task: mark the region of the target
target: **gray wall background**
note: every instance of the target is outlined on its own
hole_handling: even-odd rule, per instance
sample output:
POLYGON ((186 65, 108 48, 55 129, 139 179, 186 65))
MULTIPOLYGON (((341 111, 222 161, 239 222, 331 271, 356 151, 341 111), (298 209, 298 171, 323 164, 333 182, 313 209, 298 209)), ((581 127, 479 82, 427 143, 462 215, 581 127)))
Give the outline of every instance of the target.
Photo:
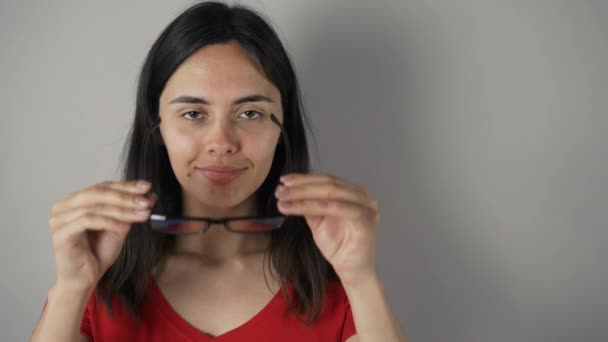
MULTIPOLYGON (((604 1, 293 1, 242 1, 264 11, 269 16, 293 57, 316 133, 316 171, 333 173, 366 186, 379 200, 381 211, 378 265, 395 312, 413 341, 599 341, 608 339, 608 273, 606 262, 608 195, 607 101, 608 95, 608 2, 604 1)), ((12 1, 0 4, 0 98, 3 113, 0 128, 2 237, 0 241, 0 332, 2 341, 26 340, 34 326, 55 275, 48 223, 51 204, 67 193, 105 179, 118 179, 118 157, 133 113, 136 76, 148 48, 165 25, 189 5, 190 1, 12 1)))

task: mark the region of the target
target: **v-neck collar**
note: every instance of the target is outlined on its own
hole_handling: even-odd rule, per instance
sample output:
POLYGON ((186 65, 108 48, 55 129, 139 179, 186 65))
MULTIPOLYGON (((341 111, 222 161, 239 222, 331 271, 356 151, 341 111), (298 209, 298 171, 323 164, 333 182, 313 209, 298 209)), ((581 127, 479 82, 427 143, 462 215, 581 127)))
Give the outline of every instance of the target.
POLYGON ((272 311, 274 306, 279 305, 280 301, 283 297, 281 288, 276 292, 271 300, 257 313, 243 324, 217 336, 212 336, 200 330, 189 323, 175 311, 162 292, 157 283, 154 277, 150 277, 150 288, 151 300, 153 304, 165 317, 169 321, 188 337, 196 341, 220 341, 235 334, 243 334, 243 330, 247 329, 266 316, 267 312, 272 311))

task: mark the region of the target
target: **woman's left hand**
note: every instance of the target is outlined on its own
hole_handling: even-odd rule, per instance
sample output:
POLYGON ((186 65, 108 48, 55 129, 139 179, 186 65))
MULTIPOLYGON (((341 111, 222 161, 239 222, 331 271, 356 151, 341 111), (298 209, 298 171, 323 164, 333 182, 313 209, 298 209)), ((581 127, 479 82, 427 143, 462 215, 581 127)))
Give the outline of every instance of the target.
POLYGON ((314 240, 323 255, 333 267, 343 283, 356 283, 359 277, 376 276, 375 261, 376 232, 379 220, 378 201, 368 193, 366 189, 334 176, 323 174, 290 174, 281 178, 283 185, 278 187, 275 193, 278 200, 278 208, 285 215, 303 215, 312 231, 314 240))

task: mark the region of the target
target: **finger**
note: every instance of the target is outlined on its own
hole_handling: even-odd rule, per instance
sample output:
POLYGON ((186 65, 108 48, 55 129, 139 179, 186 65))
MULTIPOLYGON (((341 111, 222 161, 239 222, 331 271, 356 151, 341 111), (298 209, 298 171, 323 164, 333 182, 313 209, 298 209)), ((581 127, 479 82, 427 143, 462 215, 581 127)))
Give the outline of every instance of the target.
MULTIPOLYGON (((360 186, 334 176, 326 174, 289 174, 290 180, 284 182, 284 185, 280 185, 276 188, 283 187, 290 188, 296 186, 301 186, 313 183, 323 183, 327 184, 331 187, 336 188, 341 187, 356 194, 360 197, 362 202, 366 202, 366 205, 372 207, 377 207, 377 201, 366 189, 360 186)), ((349 196, 347 199, 353 201, 358 201, 349 196)))
POLYGON ((150 206, 151 199, 149 194, 141 193, 131 193, 122 190, 118 190, 106 185, 97 185, 85 190, 72 194, 52 208, 52 214, 57 214, 80 207, 87 207, 102 203, 128 207, 129 208, 145 208, 150 206))
POLYGON ((375 220, 377 217, 377 213, 373 210, 365 206, 361 206, 360 204, 341 200, 300 200, 296 201, 278 201, 278 208, 282 213, 291 215, 312 216, 337 216, 355 219, 368 219, 375 220))
POLYGON ((107 182, 106 186, 110 188, 123 191, 134 194, 141 194, 147 192, 151 187, 150 182, 143 180, 131 180, 133 181, 119 182, 107 182))
POLYGON ((63 211, 71 207, 74 199, 79 197, 81 193, 88 192, 92 190, 102 188, 113 189, 127 193, 140 194, 146 193, 150 188, 151 184, 147 181, 135 180, 133 181, 122 182, 110 181, 105 181, 86 188, 80 191, 71 193, 53 206, 52 211, 54 213, 63 211))
POLYGON ((292 201, 308 199, 343 200, 357 203, 375 209, 369 196, 355 187, 350 186, 333 182, 318 182, 316 183, 307 183, 299 185, 285 186, 278 186, 275 196, 279 199, 292 201))
POLYGON ((86 213, 76 218, 65 225, 53 234, 53 241, 61 241, 66 238, 83 232, 88 230, 101 231, 110 231, 118 234, 122 236, 127 234, 130 225, 119 221, 112 218, 101 215, 90 213, 86 213))
POLYGON ((150 209, 141 209, 137 208, 135 209, 101 203, 90 207, 81 207, 66 211, 52 217, 50 221, 51 231, 56 230, 77 218, 86 214, 95 214, 105 216, 119 221, 123 223, 129 224, 137 222, 143 222, 147 220, 150 214, 150 209))
POLYGON ((330 183, 338 185, 345 187, 351 188, 355 191, 360 193, 366 196, 371 197, 368 191, 363 187, 343 179, 334 175, 328 174, 311 174, 297 173, 293 173, 280 177, 281 181, 285 186, 289 186, 300 185, 308 183, 330 183))
POLYGON ((292 174, 285 175, 280 177, 280 181, 287 186, 297 185, 310 182, 342 182, 341 178, 328 174, 320 174, 298 173, 290 173, 292 174))

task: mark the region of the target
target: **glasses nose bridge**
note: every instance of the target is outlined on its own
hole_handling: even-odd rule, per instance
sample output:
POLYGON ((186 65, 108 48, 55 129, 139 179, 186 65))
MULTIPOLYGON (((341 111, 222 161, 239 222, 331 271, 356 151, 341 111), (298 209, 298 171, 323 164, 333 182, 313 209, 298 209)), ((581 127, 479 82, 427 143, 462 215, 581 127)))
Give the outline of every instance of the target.
POLYGON ((203 228, 203 233, 207 232, 214 225, 222 225, 224 229, 230 231, 230 227, 228 225, 228 219, 207 219, 203 222, 205 222, 205 226, 203 228))

